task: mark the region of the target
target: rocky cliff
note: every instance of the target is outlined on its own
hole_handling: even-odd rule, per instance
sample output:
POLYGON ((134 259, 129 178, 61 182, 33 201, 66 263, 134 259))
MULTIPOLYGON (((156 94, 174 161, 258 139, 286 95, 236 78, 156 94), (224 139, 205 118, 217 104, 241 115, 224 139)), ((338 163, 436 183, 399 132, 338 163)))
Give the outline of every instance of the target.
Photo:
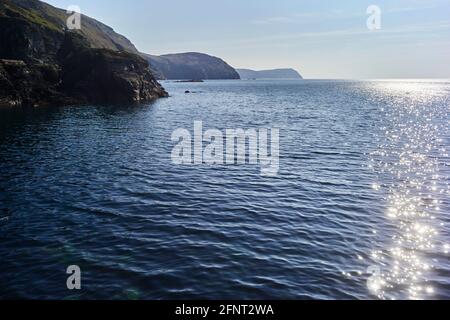
POLYGON ((187 53, 170 54, 159 56, 155 56, 144 54, 143 55, 149 62, 152 69, 155 73, 155 75, 161 79, 176 80, 184 80, 188 79, 203 80, 232 79, 239 79, 239 74, 233 68, 220 58, 215 57, 202 53, 191 52, 187 53))
POLYGON ((34 105, 96 103, 126 103, 143 102, 168 95, 155 79, 148 66, 148 62, 137 54, 136 48, 124 37, 115 33, 112 29, 93 19, 83 15, 81 29, 76 31, 66 31, 66 12, 36 0, 0 0, 0 105, 34 105))

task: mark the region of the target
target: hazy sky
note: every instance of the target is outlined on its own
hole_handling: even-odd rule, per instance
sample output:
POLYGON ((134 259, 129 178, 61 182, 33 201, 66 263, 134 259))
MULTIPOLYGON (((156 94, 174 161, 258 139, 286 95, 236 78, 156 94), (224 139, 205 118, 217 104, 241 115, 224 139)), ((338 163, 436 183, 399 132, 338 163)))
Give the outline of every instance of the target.
POLYGON ((298 70, 307 78, 450 78, 450 0, 399 0, 395 1, 361 0, 338 1, 334 0, 126 0, 50 0, 46 2, 66 9, 70 5, 78 5, 83 13, 102 21, 130 39, 140 51, 153 54, 158 54, 197 51, 219 56, 233 66, 257 69, 292 67, 298 70), (381 30, 369 31, 366 24, 368 16, 365 11, 369 5, 378 5, 381 9, 381 30))

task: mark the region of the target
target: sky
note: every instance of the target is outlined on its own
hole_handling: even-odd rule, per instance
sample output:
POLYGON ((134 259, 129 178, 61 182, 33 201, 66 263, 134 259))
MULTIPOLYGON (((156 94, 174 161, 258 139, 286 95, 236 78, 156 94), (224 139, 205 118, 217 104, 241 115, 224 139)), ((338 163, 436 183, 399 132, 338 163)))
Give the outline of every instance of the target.
POLYGON ((74 5, 80 6, 81 12, 113 27, 115 31, 128 37, 142 53, 158 54, 186 52, 201 52, 220 57, 235 68, 266 69, 291 67, 300 72, 305 78, 322 79, 441 78, 450 78, 450 0, 348 0, 342 1, 328 0, 111 0, 45 0, 50 4, 62 8, 74 5), (367 8, 373 4, 380 8, 380 30, 369 30, 367 8))

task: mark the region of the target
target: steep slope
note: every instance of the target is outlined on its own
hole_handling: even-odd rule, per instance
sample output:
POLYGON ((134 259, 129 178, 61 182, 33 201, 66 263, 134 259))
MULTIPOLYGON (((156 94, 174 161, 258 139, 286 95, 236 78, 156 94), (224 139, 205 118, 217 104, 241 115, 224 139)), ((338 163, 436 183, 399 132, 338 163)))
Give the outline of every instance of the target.
MULTIPOLYGON (((65 10, 57 8, 43 2, 36 0, 1 0, 0 5, 0 17, 10 17, 30 22, 38 26, 46 28, 57 33, 63 33, 66 29, 66 23, 68 16, 65 10)), ((81 19, 82 23, 82 29, 76 31, 85 37, 92 48, 101 48, 110 49, 116 51, 126 51, 134 53, 139 53, 134 45, 125 37, 115 32, 112 28, 92 18, 82 15, 81 19)))
POLYGON ((220 58, 201 53, 189 52, 188 53, 170 54, 159 56, 154 56, 146 54, 142 55, 149 61, 151 67, 160 78, 165 79, 186 79, 205 80, 228 79, 239 79, 239 74, 233 68, 220 58))
POLYGON ((58 9, 36 0, 1 0, 0 5, 0 106, 92 103, 130 103, 147 101, 168 95, 154 78, 148 66, 148 62, 133 52, 137 52, 133 45, 125 38, 117 34, 110 28, 90 18, 83 17, 81 31, 65 31, 66 14, 64 10, 58 9))
POLYGON ((289 69, 278 69, 268 70, 256 71, 248 69, 236 69, 242 79, 303 79, 302 77, 296 70, 287 68, 289 69))

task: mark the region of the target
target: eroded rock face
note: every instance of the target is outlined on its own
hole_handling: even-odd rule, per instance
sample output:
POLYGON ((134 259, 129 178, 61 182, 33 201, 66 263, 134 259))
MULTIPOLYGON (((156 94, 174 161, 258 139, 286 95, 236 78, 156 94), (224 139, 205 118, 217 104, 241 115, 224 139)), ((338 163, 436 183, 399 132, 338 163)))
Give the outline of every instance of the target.
POLYGON ((167 93, 151 74, 146 61, 136 55, 104 49, 76 48, 67 55, 52 62, 26 62, 22 60, 12 60, 0 59, 0 106, 14 106, 25 105, 34 106, 68 104, 83 104, 90 103, 101 104, 138 103, 150 101, 160 97, 166 97, 167 93))
MULTIPOLYGON (((147 61, 134 53, 102 48, 93 48, 91 44, 92 40, 80 33, 61 30, 57 28, 52 20, 45 20, 47 12, 36 18, 41 6, 37 5, 30 14, 23 7, 13 6, 17 0, 8 0, 0 5, 0 106, 32 105, 31 106, 92 103, 99 104, 134 103, 146 102, 160 97, 164 97, 168 94, 155 79, 150 70, 147 61)), ((26 0, 27 5, 35 0, 26 0)))
POLYGON ((119 52, 106 49, 94 49, 88 48, 83 44, 83 40, 78 34, 68 34, 59 54, 60 63, 62 67, 61 84, 61 89, 69 95, 78 99, 99 103, 136 103, 143 102, 167 96, 167 93, 155 79, 151 73, 147 62, 139 56, 125 52, 119 52))
POLYGON ((52 30, 43 30, 41 27, 20 19, 5 17, 0 18, 0 57, 6 59, 18 59, 29 62, 30 61, 50 61, 57 51, 64 37, 62 33, 59 33, 52 30))
POLYGON ((37 106, 57 104, 75 104, 77 101, 59 90, 60 78, 60 70, 58 65, 41 63, 38 64, 26 63, 20 60, 0 60, 0 106, 19 106, 23 105, 32 106, 37 106))
POLYGON ((127 53, 110 51, 105 49, 95 49, 93 50, 82 50, 71 55, 64 59, 62 66, 62 78, 61 88, 72 96, 82 100, 91 101, 97 103, 135 103, 144 102, 168 95, 155 79, 148 68, 148 64, 143 60, 127 53))

